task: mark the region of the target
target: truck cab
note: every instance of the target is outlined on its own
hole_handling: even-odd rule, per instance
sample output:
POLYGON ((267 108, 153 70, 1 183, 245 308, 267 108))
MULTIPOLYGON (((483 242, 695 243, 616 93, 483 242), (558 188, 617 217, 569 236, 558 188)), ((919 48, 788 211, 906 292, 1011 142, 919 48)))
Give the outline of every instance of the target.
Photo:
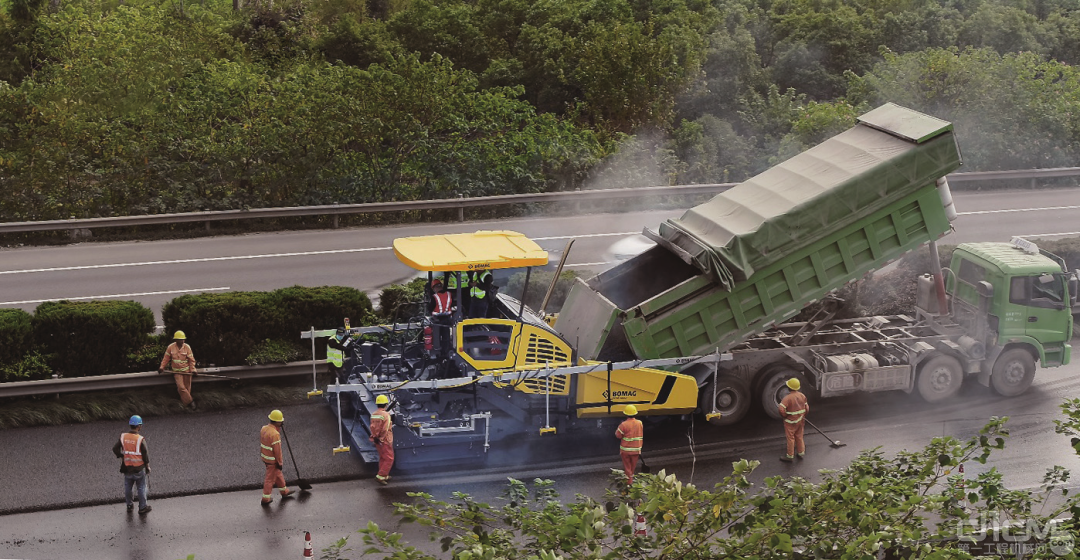
POLYGON ((1012 243, 966 243, 958 246, 952 256, 948 291, 952 297, 952 305, 958 321, 974 328, 988 349, 1001 353, 1018 348, 1025 350, 1045 368, 1068 364, 1071 357, 1070 341, 1073 330, 1072 308, 1075 302, 1076 274, 1068 271, 1060 257, 1039 249, 1034 243, 1015 237, 1012 243), (985 325, 973 325, 985 318, 985 325))

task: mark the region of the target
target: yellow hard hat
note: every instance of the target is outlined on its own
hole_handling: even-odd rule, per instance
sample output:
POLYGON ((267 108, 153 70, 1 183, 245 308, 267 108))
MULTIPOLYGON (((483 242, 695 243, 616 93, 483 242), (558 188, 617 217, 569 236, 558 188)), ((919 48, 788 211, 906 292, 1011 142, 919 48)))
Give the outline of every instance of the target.
POLYGON ((381 394, 376 397, 375 401, 376 405, 385 405, 389 403, 389 399, 387 395, 383 394, 381 394))
POLYGON ((284 420, 283 413, 279 410, 274 409, 268 416, 269 419, 274 422, 283 422, 284 420))
POLYGON ((786 381, 786 386, 792 390, 800 390, 801 384, 798 378, 793 377, 786 381))
POLYGON ((176 339, 181 340, 186 340, 186 336, 184 332, 180 330, 177 330, 172 338, 176 339))
POLYGON ((625 406, 624 411, 625 416, 635 416, 637 413, 637 409, 635 405, 631 404, 625 406))

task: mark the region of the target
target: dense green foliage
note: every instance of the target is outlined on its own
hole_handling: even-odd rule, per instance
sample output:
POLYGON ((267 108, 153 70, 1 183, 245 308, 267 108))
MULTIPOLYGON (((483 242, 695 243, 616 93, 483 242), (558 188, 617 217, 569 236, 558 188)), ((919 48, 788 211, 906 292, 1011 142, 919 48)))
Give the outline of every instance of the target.
POLYGON ((238 11, 227 3, 89 3, 82 0, 12 0, 0 10, 0 191, 0 220, 33 220, 236 208, 419 199, 587 188, 740 180, 850 125, 855 114, 891 100, 955 122, 969 170, 1071 165, 1080 153, 1080 87, 1074 65, 1080 61, 1080 10, 1075 3, 929 0, 833 1, 570 0, 565 2, 428 0, 243 3, 238 11))
POLYGON ((0 365, 12 363, 20 359, 32 342, 32 327, 31 322, 32 316, 28 313, 19 309, 6 309, 0 309, 0 365))
MULTIPOLYGON (((242 292, 184 295, 168 302, 163 308, 165 332, 154 336, 155 324, 153 313, 138 303, 129 301, 89 302, 49 301, 38 306, 33 315, 20 310, 0 309, 0 381, 43 378, 55 373, 64 377, 73 377, 155 370, 176 329, 185 331, 200 367, 253 365, 310 359, 312 349, 301 340, 300 333, 314 327, 319 330, 340 326, 347 316, 355 326, 378 323, 370 301, 364 293, 352 288, 333 286, 307 288, 295 286, 270 292, 242 292)), ((316 357, 325 357, 325 341, 316 347, 316 357)))
POLYGON ((65 377, 78 377, 127 372, 128 354, 145 345, 155 325, 153 312, 139 303, 130 301, 100 301, 86 302, 52 301, 40 304, 35 310, 32 320, 34 343, 40 349, 55 372, 65 377))
MULTIPOLYGON (((976 435, 966 440, 937 436, 924 448, 888 456, 879 449, 863 450, 849 465, 837 470, 821 470, 818 483, 798 476, 773 476, 754 484, 751 475, 759 462, 743 460, 733 463, 733 472, 710 489, 687 484, 666 473, 640 475, 626 492, 622 472, 613 472, 606 505, 595 496, 578 495, 574 501, 561 502, 552 481, 537 479, 532 487, 511 478, 502 506, 479 503, 463 493, 454 493, 452 502, 440 501, 425 493, 410 493, 410 502, 396 504, 401 519, 429 527, 445 553, 437 556, 416 549, 397 534, 389 533, 369 521, 355 550, 346 538, 325 550, 322 558, 380 558, 401 560, 472 559, 584 560, 589 559, 716 560, 730 558, 783 559, 909 558, 914 559, 972 558, 964 538, 977 540, 979 529, 1013 523, 1012 535, 998 540, 1006 545, 1027 527, 1043 544, 1025 558, 1078 558, 1075 546, 1080 497, 1068 494, 1069 472, 1060 466, 1047 467, 1041 488, 1010 490, 995 466, 973 476, 963 474, 962 464, 983 464, 1005 445, 1007 418, 992 418, 976 435), (638 514, 644 517, 648 535, 634 534, 638 514), (1049 520, 1065 516, 1063 523, 1051 525, 1049 520)), ((1080 398, 1062 404, 1066 420, 1057 420, 1057 432, 1070 436, 1075 450, 1080 454, 1080 398)))
MULTIPOLYGON (((296 286, 268 292, 238 292, 182 295, 163 306, 162 314, 167 334, 178 330, 184 331, 200 365, 230 366, 278 361, 301 355, 310 356, 310 348, 301 344, 300 333, 313 327, 318 330, 341 326, 344 318, 348 316, 354 325, 370 324, 375 321, 371 303, 366 295, 356 289, 336 286, 309 288, 296 286)), ((325 356, 325 342, 317 350, 317 356, 325 356)))
POLYGON ((392 284, 382 289, 379 298, 380 305, 379 312, 380 316, 387 321, 394 322, 407 322, 414 317, 425 314, 423 307, 425 288, 427 284, 426 277, 418 277, 404 284, 392 284))

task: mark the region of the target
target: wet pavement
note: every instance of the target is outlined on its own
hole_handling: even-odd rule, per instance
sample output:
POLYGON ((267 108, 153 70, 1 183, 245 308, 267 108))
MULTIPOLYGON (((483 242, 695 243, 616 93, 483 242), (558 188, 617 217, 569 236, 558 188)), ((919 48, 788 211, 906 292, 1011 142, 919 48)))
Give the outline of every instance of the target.
MULTIPOLYGON (((440 472, 396 473, 389 487, 379 487, 371 478, 373 473, 352 455, 331 453, 339 440, 335 419, 328 406, 315 402, 284 408, 290 442, 304 478, 314 482, 314 491, 264 509, 258 506, 263 469, 258 458, 258 432, 267 411, 251 409, 147 419, 145 430, 152 459, 151 500, 154 510, 145 517, 127 514, 123 505, 118 461, 110 449, 125 427, 120 422, 0 431, 0 474, 7 483, 0 499, 0 557, 36 559, 99 558, 175 560, 194 553, 196 558, 268 559, 301 557, 304 531, 311 531, 317 550, 352 534, 353 558, 359 557, 359 536, 354 532, 369 521, 397 530, 392 503, 409 499, 406 492, 423 491, 445 500, 459 490, 486 502, 497 501, 509 476, 522 480, 552 479, 564 499, 579 493, 602 498, 611 469, 619 467, 616 440, 608 434, 561 434, 551 439, 525 438, 496 446, 489 467, 440 472)), ((662 468, 700 486, 711 486, 730 473, 731 462, 742 457, 763 462, 751 480, 779 474, 819 478, 818 470, 842 468, 863 449, 878 447, 885 453, 921 448, 933 437, 946 434, 964 438, 975 435, 991 415, 1011 415, 1012 436, 1003 452, 995 454, 987 465, 966 465, 969 478, 996 466, 1010 487, 1036 486, 1049 466, 1058 464, 1076 471, 1080 464, 1066 437, 1054 433, 1053 420, 1059 418, 1058 404, 1065 398, 1080 396, 1079 366, 1039 371, 1035 386, 1020 398, 999 398, 971 382, 954 401, 935 406, 901 393, 859 395, 819 401, 811 410, 813 422, 847 445, 834 450, 828 438, 807 430, 807 460, 789 465, 776 460, 784 445, 779 425, 757 413, 735 428, 715 428, 698 423, 673 421, 646 427, 645 458, 654 471, 662 468)), ((422 528, 402 526, 412 543, 435 551, 422 528)), ((287 480, 296 479, 291 460, 286 460, 287 480)))

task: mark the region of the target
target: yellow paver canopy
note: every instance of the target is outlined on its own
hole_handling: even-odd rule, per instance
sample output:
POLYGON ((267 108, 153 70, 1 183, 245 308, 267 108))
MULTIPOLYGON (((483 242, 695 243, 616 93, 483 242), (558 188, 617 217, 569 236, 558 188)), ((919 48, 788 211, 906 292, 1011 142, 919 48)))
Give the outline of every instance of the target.
POLYGON ((393 250, 401 262, 419 271, 466 271, 470 270, 516 268, 547 265, 548 253, 523 234, 510 231, 479 231, 472 233, 439 235, 401 238, 394 240, 393 250))

